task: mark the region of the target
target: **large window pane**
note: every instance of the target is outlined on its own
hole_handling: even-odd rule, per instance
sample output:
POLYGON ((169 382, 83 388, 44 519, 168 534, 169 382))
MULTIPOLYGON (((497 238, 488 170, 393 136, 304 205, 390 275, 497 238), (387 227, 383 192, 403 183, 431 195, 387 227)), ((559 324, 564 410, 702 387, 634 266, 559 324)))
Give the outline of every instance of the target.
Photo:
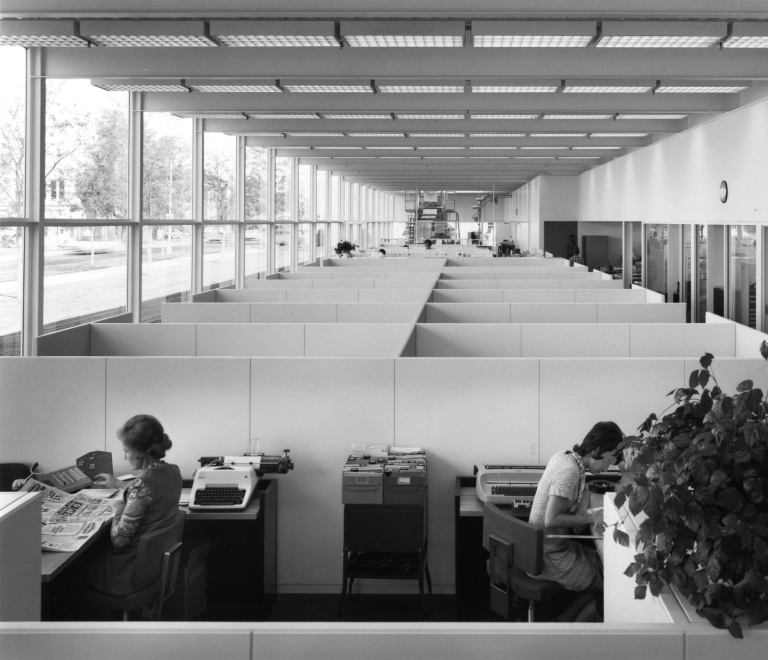
POLYGON ((752 225, 730 226, 729 257, 729 313, 727 318, 752 328, 756 328, 756 226, 752 225))
POLYGON ((310 251, 312 236, 312 226, 309 224, 297 224, 298 232, 298 265, 304 265, 310 262, 310 251))
POLYGON ((162 303, 185 302, 190 299, 191 281, 191 240, 192 230, 191 226, 170 225, 172 226, 147 226, 143 228, 142 241, 142 307, 141 318, 142 322, 160 322, 162 303))
POLYGON ((245 282, 253 280, 262 279, 266 276, 267 262, 267 225, 263 225, 248 224, 245 229, 245 282))
POLYGON ((350 201, 349 220, 352 222, 357 222, 359 218, 360 195, 359 190, 359 184, 355 183, 350 184, 345 184, 345 189, 349 191, 350 201))
POLYGON ((53 227, 45 228, 44 267, 44 334, 127 312, 127 244, 128 228, 121 226, 79 227, 53 227))
POLYGON ((275 226, 275 256, 276 272, 291 270, 291 241, 292 225, 288 224, 279 224, 275 226))
POLYGON ((322 171, 318 170, 316 173, 316 221, 323 221, 327 220, 326 202, 327 198, 327 171, 322 171))
POLYGON ((341 219, 340 202, 339 196, 340 190, 340 180, 339 176, 330 176, 330 218, 328 219, 338 223, 341 219))
POLYGON ((298 200, 298 206, 299 220, 310 220, 312 215, 310 207, 311 185, 311 167, 308 165, 299 165, 298 170, 299 177, 298 200))
POLYGON ((26 52, 23 47, 2 47, 3 61, 4 65, 0 68, 0 128, 0 217, 13 218, 25 218, 24 205, 24 169, 25 165, 24 154, 25 130, 25 78, 26 68, 25 64, 26 52))
POLYGON ((204 225, 203 285, 203 291, 231 285, 235 283, 235 225, 204 225))
POLYGON ((341 220, 346 223, 349 222, 350 204, 350 182, 342 182, 341 207, 341 220))
POLYGON ((204 220, 219 222, 235 219, 235 175, 236 141, 235 137, 217 133, 204 133, 204 220))
POLYGON ((128 96, 128 92, 107 92, 91 85, 88 80, 52 80, 47 83, 46 112, 46 190, 45 213, 48 219, 65 218, 88 219, 126 219, 127 213, 128 96))
POLYGON ((267 205, 268 183, 268 149, 255 147, 248 147, 245 151, 245 216, 247 220, 268 221, 267 205))
POLYGON ((683 281, 682 298, 681 302, 684 302, 686 306, 686 321, 690 324, 692 317, 691 286, 692 279, 693 253, 691 238, 691 225, 685 223, 682 228, 683 264, 683 281))
POLYGON ((646 288, 647 288, 667 296, 667 273, 668 239, 667 234, 668 226, 664 224, 648 224, 646 228, 647 257, 646 270, 646 288))
POLYGON ((697 225, 698 241, 698 322, 705 322, 706 318, 708 285, 707 284, 707 225, 697 225))
POLYGON ((22 318, 23 270, 23 227, 0 227, 0 356, 20 355, 21 349, 20 343, 22 318))
POLYGON ((192 119, 182 119, 166 113, 144 113, 143 160, 143 219, 159 220, 192 219, 192 195, 191 191, 192 171, 192 119))
POLYGON ((316 251, 317 257, 324 258, 325 256, 325 251, 327 236, 327 224, 323 223, 324 224, 318 224, 316 228, 316 234, 315 238, 316 242, 316 251))
POLYGON ((340 223, 330 223, 329 228, 329 236, 330 244, 331 256, 334 256, 333 251, 336 247, 340 239, 340 223))
POLYGON ((276 167, 275 181, 276 191, 275 189, 276 220, 292 220, 291 215, 291 194, 292 178, 291 174, 292 164, 292 158, 280 157, 275 159, 276 167))

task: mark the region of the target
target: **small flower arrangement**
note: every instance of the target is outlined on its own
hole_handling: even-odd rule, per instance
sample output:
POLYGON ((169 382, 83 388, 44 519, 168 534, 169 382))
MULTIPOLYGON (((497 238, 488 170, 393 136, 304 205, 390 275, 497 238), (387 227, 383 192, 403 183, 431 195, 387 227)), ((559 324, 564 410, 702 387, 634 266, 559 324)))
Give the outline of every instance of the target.
POLYGON ((349 257, 351 252, 355 250, 359 246, 346 240, 338 242, 334 250, 337 256, 342 257, 346 256, 349 257))

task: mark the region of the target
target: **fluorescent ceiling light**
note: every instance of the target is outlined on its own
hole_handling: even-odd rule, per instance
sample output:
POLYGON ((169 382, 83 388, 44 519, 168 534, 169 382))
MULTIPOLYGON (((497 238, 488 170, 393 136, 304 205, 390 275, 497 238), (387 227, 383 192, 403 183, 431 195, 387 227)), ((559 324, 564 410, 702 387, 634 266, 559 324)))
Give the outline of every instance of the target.
POLYGON ((529 137, 585 137, 588 135, 585 133, 531 133, 529 137))
POLYGON ((392 120, 392 116, 388 114, 362 114, 340 113, 321 113, 325 119, 385 119, 392 120))
POLYGON ((663 85, 655 90, 656 93, 734 93, 743 91, 749 87, 745 86, 663 86, 663 85))
POLYGON ((425 156, 424 159, 442 159, 440 160, 449 159, 464 159, 467 157, 461 156, 425 156))
POLYGON ((566 150, 570 148, 563 146, 523 146, 519 149, 526 150, 566 150))
POLYGON ((241 135, 251 137, 285 137, 284 133, 274 132, 247 132, 238 134, 241 135))
POLYGON ((326 150, 338 150, 336 149, 345 150, 360 150, 363 148, 359 146, 314 146, 313 149, 326 150))
POLYGON ((198 119, 248 119, 245 115, 238 113, 213 113, 209 114, 201 113, 172 113, 172 115, 179 118, 198 119))
POLYGON ((352 132, 346 134, 350 137, 388 137, 405 138, 405 133, 368 133, 356 132, 352 132))
POLYGON ((311 113, 294 113, 272 114, 261 114, 247 113, 250 118, 257 119, 318 119, 318 115, 311 113))
POLYGON ((381 156, 377 158, 384 159, 421 159, 421 157, 415 156, 381 156))
POLYGON ((513 150, 518 147, 512 146, 472 146, 468 149, 475 150, 513 150))
POLYGON ((446 138, 461 138, 465 137, 465 133, 407 133, 411 137, 423 137, 446 138))
POLYGON ((91 79, 91 85, 107 91, 128 91, 151 92, 182 92, 189 93, 189 88, 180 80, 147 80, 125 79, 91 79))
POLYGON ((369 146, 365 149, 382 150, 413 150, 415 147, 405 146, 369 146))
POLYGON ((308 133, 286 133, 290 137, 343 137, 346 135, 343 133, 308 133))
POLYGON ((616 150, 624 147, 619 146, 576 146, 571 148, 574 150, 616 150))
POLYGON ((533 160, 553 160, 557 158, 553 156, 515 156, 512 158, 516 159, 533 160))
POLYGON ((464 46, 465 21, 409 20, 396 20, 358 21, 340 21, 340 32, 345 41, 352 47, 460 47, 464 46))
POLYGON ((484 160, 491 159, 507 159, 510 157, 502 156, 469 156, 469 159, 480 159, 484 160))
POLYGON ((472 119, 493 120, 496 119, 537 119, 539 115, 537 114, 473 114, 469 117, 472 119))
POLYGON ((309 150, 313 147, 305 146, 285 145, 287 146, 281 147, 280 146, 280 151, 291 150, 309 150))
POLYGON ((683 119, 688 116, 685 114, 619 114, 617 118, 618 120, 625 119, 661 119, 668 120, 683 119))
POLYGON ((132 20, 128 21, 118 20, 82 20, 80 24, 80 33, 100 46, 109 47, 215 47, 216 43, 210 37, 204 21, 152 21, 132 20))
POLYGON ((372 87, 364 85, 294 85, 286 84, 284 86, 287 91, 295 93, 373 93, 372 87))
POLYGON ((212 93, 277 93, 281 91, 275 79, 259 78, 261 79, 235 79, 197 78, 184 81, 191 89, 197 92, 212 93))
POLYGON ((459 120, 464 118, 464 114, 405 114, 397 113, 396 116, 399 119, 413 119, 436 120, 459 120))
POLYGON ((476 86, 472 85, 472 93, 553 93, 557 91, 559 87, 557 86, 506 86, 500 85, 476 86))
POLYGON ((334 35, 334 21, 290 20, 220 20, 210 22, 210 33, 225 46, 232 47, 340 47, 334 35))
POLYGON ((282 92, 277 86, 251 85, 199 85, 197 86, 191 86, 192 91, 208 93, 218 92, 225 93, 273 93, 282 92))
POLYGON ((563 93, 648 93, 653 87, 652 85, 642 86, 612 86, 606 85, 598 86, 576 85, 567 86, 563 89, 563 93))
POLYGON ((597 156, 560 156, 557 160, 588 160, 601 159, 597 156))
POLYGON ((596 36, 596 21, 557 21, 472 21, 473 43, 475 47, 586 47, 596 36))
POLYGON ((417 85, 382 85, 377 88, 382 93, 464 93, 464 86, 417 85))
POLYGON ((0 46, 41 47, 88 47, 88 42, 80 36, 74 21, 36 20, 7 20, 0 20, 0 46))
POLYGON ((506 137, 524 137, 526 133, 473 133, 469 136, 475 138, 506 137))
POLYGON ((422 150, 451 150, 464 149, 464 146, 420 146, 415 149, 422 150))
POLYGON ((602 48, 709 48, 727 36, 727 24, 708 21, 604 21, 602 25, 602 35, 595 46, 602 48))
POLYGON ((564 120, 593 120, 612 119, 614 115, 610 114, 545 114, 543 118, 545 119, 564 120))
POLYGON ((768 48, 768 25, 764 22, 734 22, 726 40, 722 43, 724 48, 768 48))
POLYGON ((649 133, 590 133, 589 136, 590 138, 595 137, 615 137, 619 138, 624 137, 647 137, 649 133))

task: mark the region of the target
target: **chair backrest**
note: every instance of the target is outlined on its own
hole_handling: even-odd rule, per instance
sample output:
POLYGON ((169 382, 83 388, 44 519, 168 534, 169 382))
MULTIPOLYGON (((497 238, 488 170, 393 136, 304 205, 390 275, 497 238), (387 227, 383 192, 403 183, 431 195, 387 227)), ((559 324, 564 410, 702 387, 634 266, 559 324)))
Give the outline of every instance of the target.
POLYGON ((12 485, 15 480, 20 479, 24 479, 29 476, 30 472, 29 467, 26 465, 18 463, 0 463, 0 491, 12 491, 12 485))
POLYGON ((494 535, 512 544, 512 556, 506 558, 508 564, 533 575, 539 575, 542 569, 544 532, 543 528, 527 523, 496 505, 486 502, 484 506, 483 539, 484 548, 489 549, 488 539, 490 535, 494 535))
POLYGON ((160 579, 162 571, 164 553, 176 543, 181 541, 186 513, 179 509, 174 521, 170 526, 158 529, 143 535, 140 540, 137 550, 137 559, 134 565, 134 573, 133 580, 135 584, 148 585, 160 579))

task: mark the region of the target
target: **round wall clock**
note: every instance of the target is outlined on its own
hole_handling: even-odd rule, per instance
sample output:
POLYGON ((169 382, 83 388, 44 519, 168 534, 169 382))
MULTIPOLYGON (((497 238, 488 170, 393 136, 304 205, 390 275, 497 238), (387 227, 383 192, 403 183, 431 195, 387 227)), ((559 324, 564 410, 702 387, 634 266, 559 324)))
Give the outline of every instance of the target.
POLYGON ((719 193, 721 202, 724 203, 727 201, 728 195, 728 186, 726 181, 722 181, 720 184, 719 193))

